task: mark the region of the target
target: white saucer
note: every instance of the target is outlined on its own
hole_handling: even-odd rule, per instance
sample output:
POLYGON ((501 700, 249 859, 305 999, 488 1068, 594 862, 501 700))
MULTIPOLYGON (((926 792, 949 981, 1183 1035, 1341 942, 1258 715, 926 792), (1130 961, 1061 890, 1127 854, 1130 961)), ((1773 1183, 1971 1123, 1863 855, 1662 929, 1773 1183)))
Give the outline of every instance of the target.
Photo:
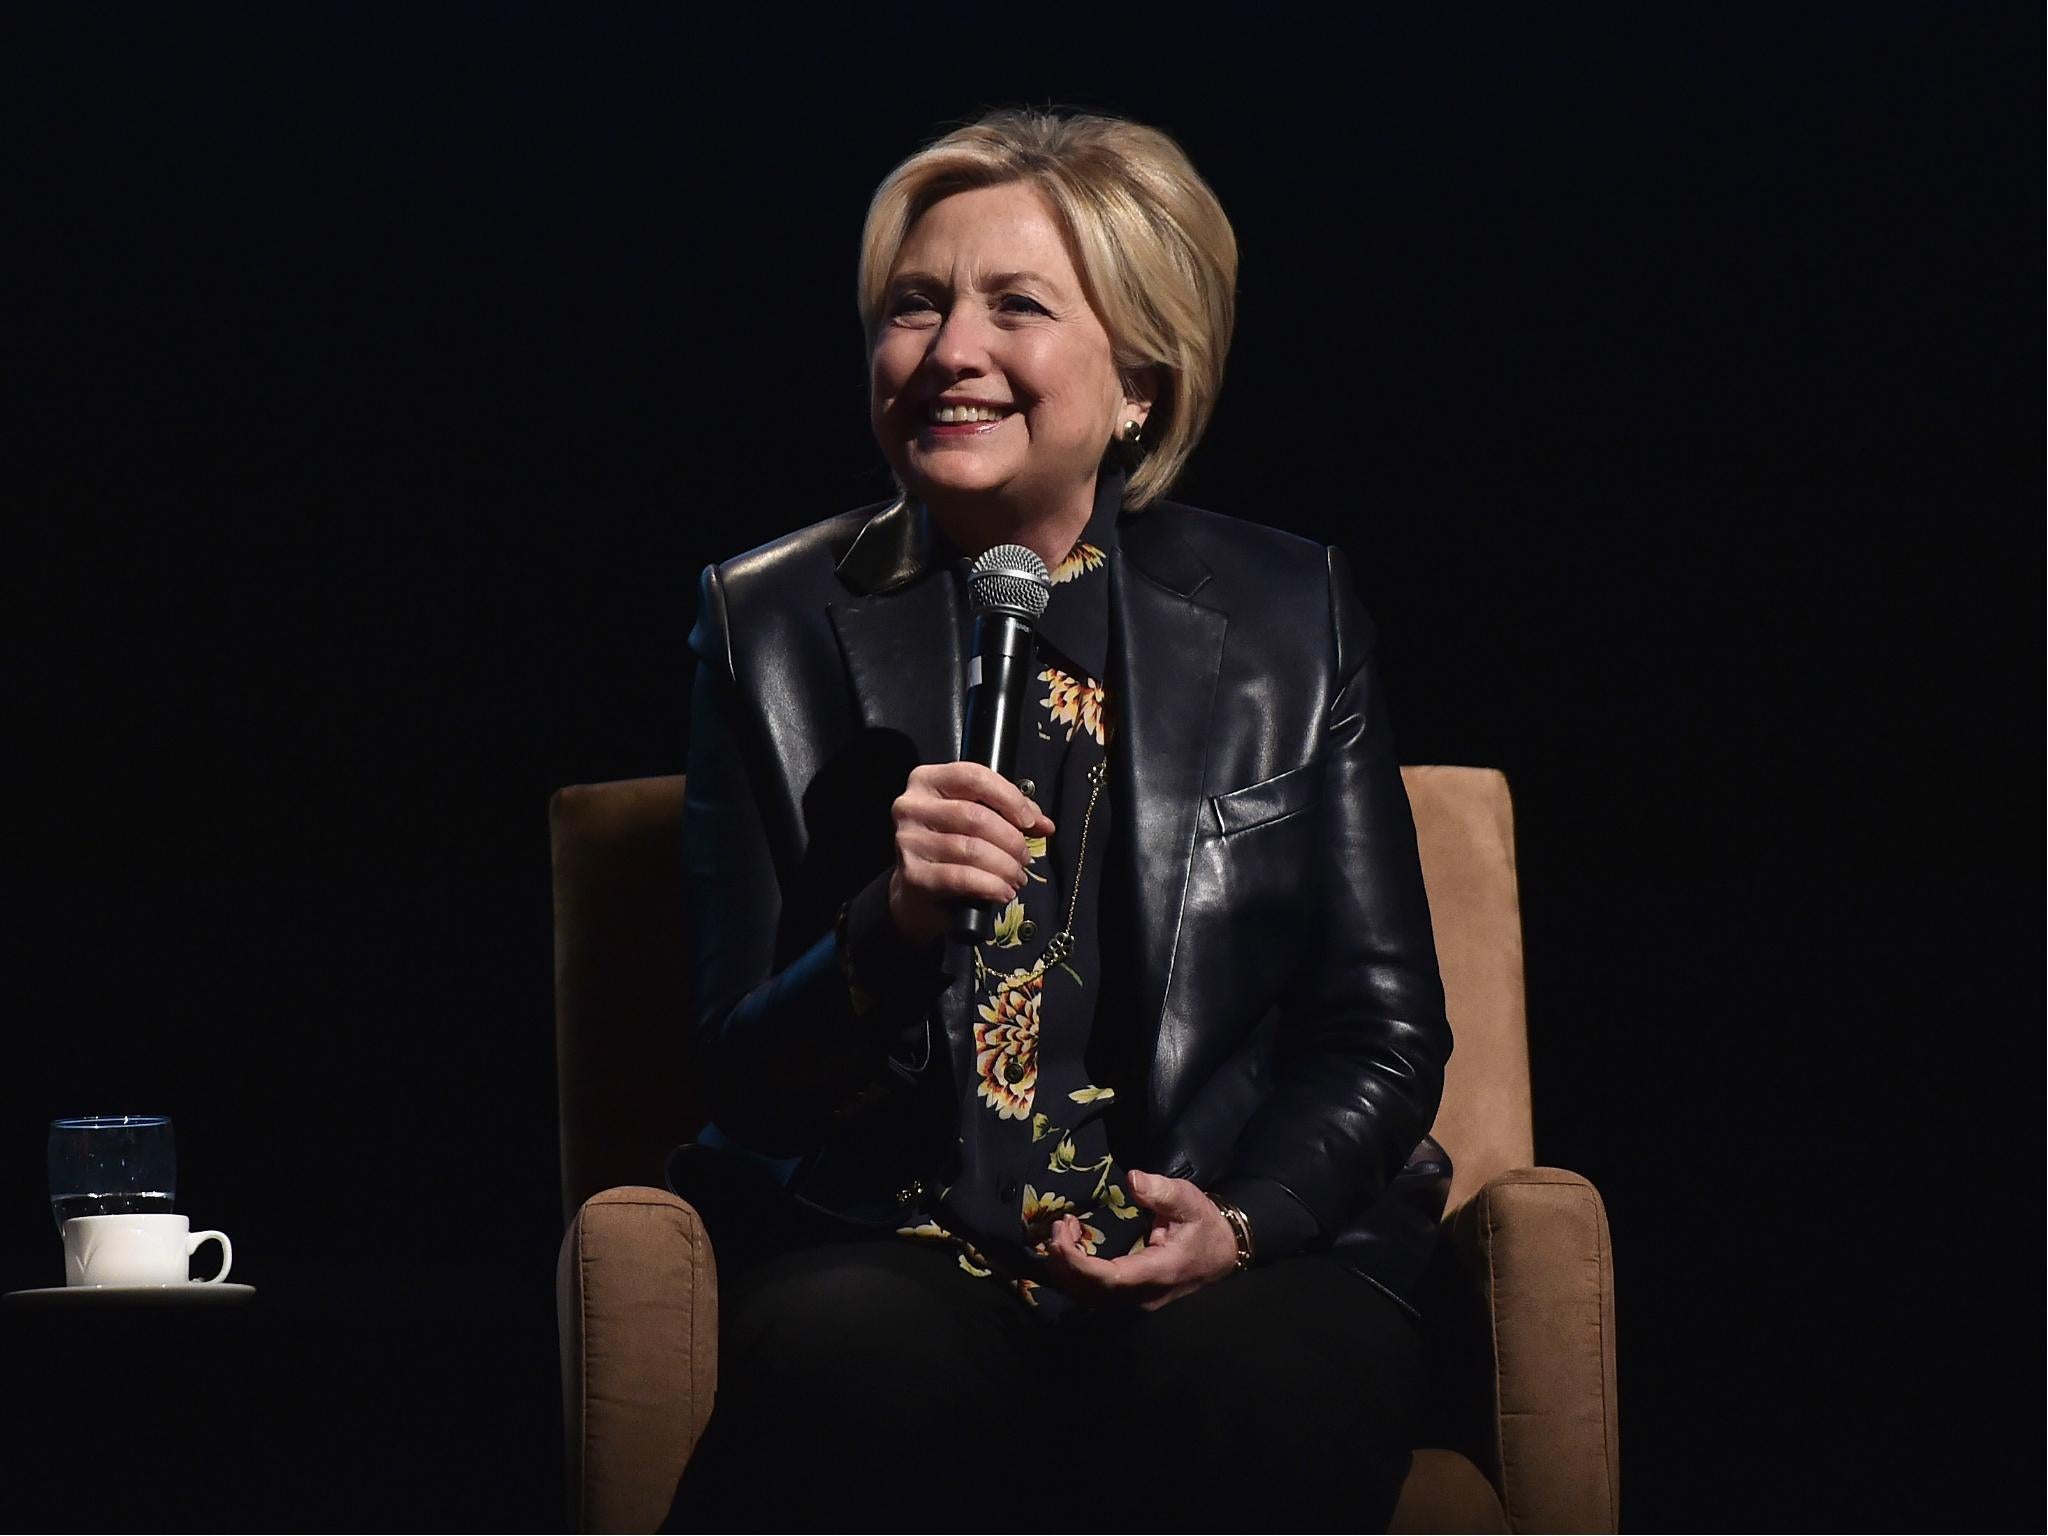
POLYGON ((47 1305, 62 1299, 75 1306, 84 1304, 164 1306, 240 1304, 254 1297, 255 1287, 241 1283, 186 1282, 182 1283, 61 1286, 20 1290, 7 1293, 4 1300, 11 1305, 47 1305))

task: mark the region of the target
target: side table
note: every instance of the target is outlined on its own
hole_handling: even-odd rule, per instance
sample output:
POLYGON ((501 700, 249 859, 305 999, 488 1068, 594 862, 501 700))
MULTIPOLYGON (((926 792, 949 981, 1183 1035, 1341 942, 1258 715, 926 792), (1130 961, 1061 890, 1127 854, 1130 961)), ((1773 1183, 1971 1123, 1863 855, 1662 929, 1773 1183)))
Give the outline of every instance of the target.
POLYGON ((0 1358, 6 1359, 10 1524, 50 1530, 220 1530, 274 1528, 275 1505, 264 1441, 265 1405, 256 1381, 259 1299, 252 1287, 230 1284, 108 1289, 68 1296, 48 1289, 9 1293, 0 1309, 0 1358))

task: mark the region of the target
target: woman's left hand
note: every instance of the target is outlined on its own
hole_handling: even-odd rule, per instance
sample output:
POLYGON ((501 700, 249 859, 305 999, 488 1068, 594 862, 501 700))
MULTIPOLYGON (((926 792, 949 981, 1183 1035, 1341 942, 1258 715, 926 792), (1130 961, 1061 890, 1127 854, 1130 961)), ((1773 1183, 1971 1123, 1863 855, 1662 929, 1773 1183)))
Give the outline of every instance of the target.
POLYGON ((1082 1250, 1080 1225, 1073 1216, 1062 1216, 1054 1225, 1047 1243, 1048 1282, 1078 1299, 1096 1303, 1134 1303, 1145 1311, 1156 1310, 1235 1270, 1238 1250, 1234 1231, 1215 1204, 1191 1181, 1129 1170, 1128 1182, 1134 1201, 1153 1216, 1153 1225, 1145 1248, 1107 1261, 1082 1250))

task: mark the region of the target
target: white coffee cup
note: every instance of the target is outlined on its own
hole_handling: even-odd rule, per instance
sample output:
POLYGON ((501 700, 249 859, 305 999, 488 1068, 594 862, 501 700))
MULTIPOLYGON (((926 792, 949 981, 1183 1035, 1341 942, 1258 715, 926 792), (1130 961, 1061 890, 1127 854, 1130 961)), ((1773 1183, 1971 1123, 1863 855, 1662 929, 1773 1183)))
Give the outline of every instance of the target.
POLYGON ((76 1217, 65 1222, 62 1233, 67 1286, 111 1286, 216 1283, 226 1279, 232 1263, 232 1245, 225 1234, 215 1229, 192 1233, 186 1215, 159 1212, 76 1217), (208 1240, 220 1243, 222 1258, 219 1273, 202 1281, 190 1281, 189 1256, 208 1240))

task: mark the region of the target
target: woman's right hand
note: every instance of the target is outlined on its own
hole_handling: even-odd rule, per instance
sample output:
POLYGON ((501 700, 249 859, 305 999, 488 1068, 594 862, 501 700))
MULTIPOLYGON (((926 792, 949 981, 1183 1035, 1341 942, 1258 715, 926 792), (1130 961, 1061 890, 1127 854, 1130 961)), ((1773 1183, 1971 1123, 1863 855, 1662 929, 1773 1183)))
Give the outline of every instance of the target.
POLYGON ((1011 782, 985 766, 970 761, 918 766, 911 772, 904 793, 893 803, 896 861, 889 884, 888 909, 896 928, 911 942, 924 945, 946 931, 955 908, 962 900, 1001 906, 1015 896, 1027 878, 1027 836, 1048 836, 1056 829, 1050 818, 1011 782))

